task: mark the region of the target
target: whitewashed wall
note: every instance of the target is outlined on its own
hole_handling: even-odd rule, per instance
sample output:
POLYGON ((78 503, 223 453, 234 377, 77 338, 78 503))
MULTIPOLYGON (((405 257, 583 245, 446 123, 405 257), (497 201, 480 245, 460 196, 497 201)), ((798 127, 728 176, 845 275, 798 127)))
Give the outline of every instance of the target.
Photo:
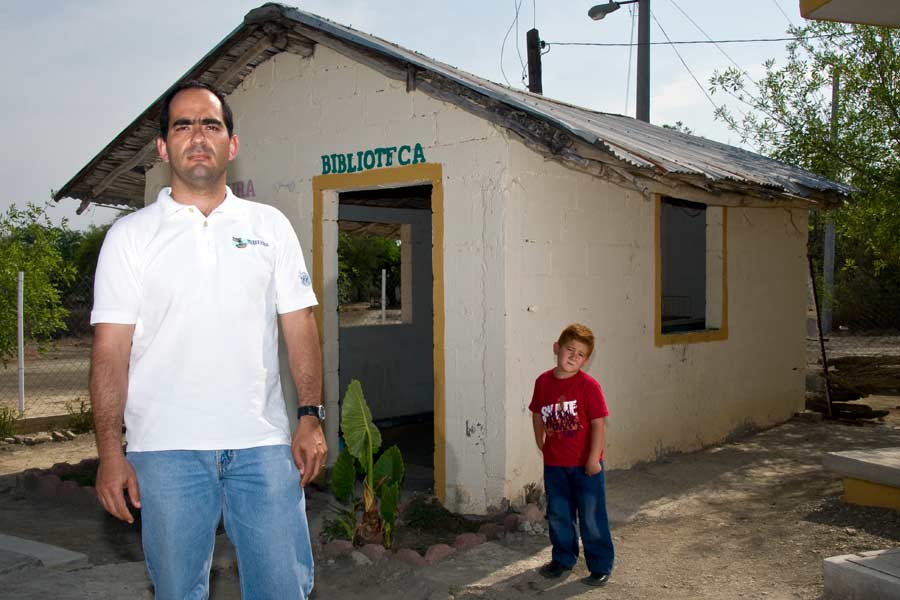
POLYGON ((549 162, 518 143, 512 143, 510 155, 506 269, 507 273, 507 495, 521 499, 525 484, 541 480, 540 457, 533 440, 528 407, 535 375, 555 365, 551 346, 567 323, 582 322, 593 328, 598 344, 587 369, 603 386, 611 413, 608 432, 607 467, 622 468, 675 451, 690 451, 722 440, 731 433, 779 423, 803 406, 805 355, 806 211, 779 209, 728 209, 728 256, 729 338, 724 341, 656 347, 654 343, 655 256, 654 203, 638 194, 549 162))

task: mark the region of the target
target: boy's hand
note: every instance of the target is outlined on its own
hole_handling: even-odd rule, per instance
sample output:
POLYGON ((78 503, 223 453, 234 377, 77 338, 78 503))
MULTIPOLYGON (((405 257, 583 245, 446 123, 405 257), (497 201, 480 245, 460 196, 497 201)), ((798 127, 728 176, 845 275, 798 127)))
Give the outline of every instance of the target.
POLYGON ((602 464, 598 461, 594 461, 589 459, 585 466, 585 471, 588 476, 593 476, 598 474, 602 472, 602 464))

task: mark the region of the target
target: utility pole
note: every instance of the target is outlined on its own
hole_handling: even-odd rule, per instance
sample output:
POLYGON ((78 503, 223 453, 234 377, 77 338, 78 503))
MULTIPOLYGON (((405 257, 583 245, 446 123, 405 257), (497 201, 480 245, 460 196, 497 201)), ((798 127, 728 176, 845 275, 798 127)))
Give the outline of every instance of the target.
POLYGON ((607 15, 619 9, 622 5, 637 3, 639 12, 638 37, 638 57, 636 95, 636 118, 649 123, 650 106, 650 0, 614 0, 606 3, 593 6, 588 12, 588 16, 595 21, 603 19, 607 15))
POLYGON ((537 28, 527 31, 526 39, 528 70, 528 89, 533 93, 542 94, 541 40, 537 28))
POLYGON ((650 0, 638 0, 638 46, 637 69, 636 102, 636 119, 649 123, 650 116, 650 0))

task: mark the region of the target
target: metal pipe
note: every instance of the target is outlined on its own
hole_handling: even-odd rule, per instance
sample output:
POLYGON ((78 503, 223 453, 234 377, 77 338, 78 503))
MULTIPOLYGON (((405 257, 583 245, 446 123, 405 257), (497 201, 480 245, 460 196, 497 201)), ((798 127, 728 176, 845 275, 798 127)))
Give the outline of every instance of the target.
POLYGON ((24 272, 19 271, 17 281, 17 327, 18 349, 18 409, 20 414, 24 414, 25 410, 25 394, 24 335, 24 272))

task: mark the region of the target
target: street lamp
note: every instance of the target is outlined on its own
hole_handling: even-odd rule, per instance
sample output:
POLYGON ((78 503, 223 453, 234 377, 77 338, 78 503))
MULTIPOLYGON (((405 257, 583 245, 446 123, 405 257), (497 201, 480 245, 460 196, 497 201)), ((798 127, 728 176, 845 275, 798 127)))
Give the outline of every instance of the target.
POLYGON ((616 11, 624 4, 630 4, 638 2, 640 0, 623 0, 618 2, 614 1, 611 1, 606 4, 596 5, 591 8, 588 12, 589 17, 594 20, 602 20, 606 15, 616 11))
POLYGON ((619 9, 622 5, 638 3, 639 22, 638 29, 638 53, 636 99, 636 118, 649 123, 649 85, 650 75, 649 48, 650 0, 619 0, 596 5, 589 9, 588 16, 594 20, 601 20, 607 15, 619 9))

